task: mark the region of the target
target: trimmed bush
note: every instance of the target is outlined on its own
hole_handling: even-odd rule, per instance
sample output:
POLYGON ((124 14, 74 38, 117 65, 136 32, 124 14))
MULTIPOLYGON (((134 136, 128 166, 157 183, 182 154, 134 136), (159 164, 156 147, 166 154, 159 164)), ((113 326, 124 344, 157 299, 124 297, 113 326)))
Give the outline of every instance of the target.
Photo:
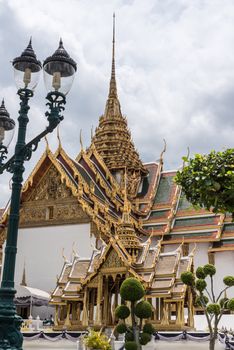
POLYGON ((212 303, 214 304, 209 304, 207 307, 207 311, 209 314, 213 314, 218 315, 220 314, 220 305, 216 303, 212 303))
POLYGON ((229 300, 227 304, 227 308, 232 311, 234 311, 234 298, 233 298, 229 300))
POLYGON ((203 267, 199 266, 196 271, 196 277, 199 279, 205 279, 206 276, 204 272, 203 267))
POLYGON ((140 344, 142 345, 146 345, 151 339, 151 335, 148 333, 143 333, 145 332, 141 333, 140 338, 140 344))
POLYGON ((151 317, 152 313, 152 306, 149 302, 145 301, 140 301, 140 302, 136 304, 134 312, 137 317, 143 319, 143 318, 147 318, 151 317))
POLYGON ((234 286, 234 276, 227 276, 223 278, 223 281, 225 285, 229 287, 234 286))
POLYGON ((203 279, 198 279, 195 284, 197 290, 201 292, 206 288, 207 284, 205 280, 203 279))
POLYGON ((141 283, 135 278, 127 278, 122 284, 120 288, 120 293, 121 297, 125 300, 131 301, 135 301, 139 300, 144 296, 145 292, 145 291, 141 283))
POLYGON ((151 323, 146 323, 143 327, 143 333, 146 333, 151 334, 155 333, 155 329, 151 323))
POLYGON ((125 344, 125 349, 128 350, 137 350, 138 346, 137 348, 137 343, 134 341, 127 341, 125 344))
POLYGON ((125 342, 130 341, 134 341, 134 337, 133 332, 127 331, 125 334, 125 342))
POLYGON ((203 270, 205 275, 207 276, 210 275, 208 276, 212 276, 216 273, 216 269, 214 265, 210 264, 207 264, 203 266, 203 270))
POLYGON ((127 326, 123 323, 121 323, 116 326, 116 331, 120 334, 122 334, 126 332, 127 330, 127 326))
POLYGON ((117 307, 115 311, 115 316, 121 319, 125 319, 129 317, 130 313, 130 312, 129 308, 125 305, 121 305, 117 307))
POLYGON ((194 284, 195 279, 193 273, 191 272, 185 272, 181 274, 181 279, 183 283, 189 286, 193 286, 194 284))

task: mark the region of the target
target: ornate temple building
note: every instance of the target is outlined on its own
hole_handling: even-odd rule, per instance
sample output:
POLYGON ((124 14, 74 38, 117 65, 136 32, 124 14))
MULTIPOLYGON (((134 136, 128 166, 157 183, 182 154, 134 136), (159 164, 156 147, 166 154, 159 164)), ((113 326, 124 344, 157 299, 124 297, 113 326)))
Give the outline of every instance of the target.
MULTIPOLYGON (((234 261, 234 225, 229 214, 214 214, 204 209, 195 209, 187 200, 173 180, 176 172, 163 170, 163 151, 158 162, 144 164, 134 146, 126 119, 122 114, 117 92, 115 72, 115 44, 113 36, 113 45, 112 66, 109 93, 104 113, 100 118, 90 145, 86 150, 82 149, 76 159, 70 158, 60 144, 56 152, 51 152, 48 146, 24 185, 21 198, 20 234, 27 236, 28 241, 32 235, 39 237, 45 233, 50 241, 48 250, 39 263, 44 277, 49 274, 49 269, 55 265, 57 270, 62 270, 54 283, 54 289, 51 295, 51 304, 56 306, 55 329, 66 329, 79 330, 91 325, 100 326, 113 326, 117 321, 114 315, 114 308, 121 303, 119 289, 122 281, 128 276, 134 276, 142 282, 146 289, 146 297, 153 305, 152 321, 157 325, 157 329, 180 329, 193 326, 192 294, 180 280, 181 272, 191 270, 198 265, 209 262, 217 264, 218 273, 217 286, 222 280, 222 272, 225 267, 225 275, 231 274, 234 261), (72 259, 65 259, 63 267, 55 263, 51 254, 70 239, 69 232, 74 228, 80 256, 74 252, 72 259), (91 254, 87 257, 86 249, 90 244, 88 231, 82 243, 79 232, 86 224, 95 239, 95 245, 91 249, 91 254), (62 226, 64 236, 59 236, 59 231, 62 226)), ((8 209, 1 219, 0 234, 0 245, 5 241, 8 209)), ((41 283, 38 274, 35 283, 41 283)), ((42 285, 34 286, 43 289, 42 285)))

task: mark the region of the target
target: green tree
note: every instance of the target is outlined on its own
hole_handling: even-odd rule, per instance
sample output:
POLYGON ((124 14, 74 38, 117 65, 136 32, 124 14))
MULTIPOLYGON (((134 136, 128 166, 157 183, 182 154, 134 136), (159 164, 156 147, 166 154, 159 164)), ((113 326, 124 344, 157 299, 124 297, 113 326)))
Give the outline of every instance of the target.
POLYGON ((194 305, 202 308, 206 317, 210 334, 210 350, 215 350, 215 342, 217 338, 218 332, 218 325, 225 310, 234 310, 234 298, 230 299, 224 297, 228 289, 234 286, 234 276, 227 276, 223 278, 224 287, 217 296, 215 296, 214 289, 214 276, 216 273, 216 269, 214 265, 210 264, 206 264, 206 265, 198 267, 195 275, 191 272, 185 272, 181 274, 181 279, 183 283, 191 287, 193 292, 194 297, 194 305), (208 290, 207 285, 206 278, 210 279, 210 287, 208 290))
POLYGON ((207 155, 196 154, 193 158, 183 157, 185 164, 182 170, 177 172, 175 179, 176 183, 181 186, 184 193, 185 193, 186 197, 193 205, 203 207, 214 212, 231 212, 234 220, 234 149, 228 149, 222 152, 217 152, 213 151, 207 155))
POLYGON ((143 319, 147 319, 151 317, 152 313, 152 307, 150 303, 141 299, 145 296, 145 291, 141 283, 135 278, 127 278, 122 284, 120 288, 120 293, 121 297, 124 302, 129 301, 130 303, 130 308, 126 305, 121 305, 116 308, 115 313, 116 317, 119 318, 119 323, 116 327, 116 331, 121 334, 125 334, 125 350, 137 350, 141 349, 141 345, 146 345, 151 339, 151 335, 155 332, 154 328, 151 323, 146 323, 142 329, 143 319), (130 316, 131 320, 131 324, 126 324, 126 319, 130 316))

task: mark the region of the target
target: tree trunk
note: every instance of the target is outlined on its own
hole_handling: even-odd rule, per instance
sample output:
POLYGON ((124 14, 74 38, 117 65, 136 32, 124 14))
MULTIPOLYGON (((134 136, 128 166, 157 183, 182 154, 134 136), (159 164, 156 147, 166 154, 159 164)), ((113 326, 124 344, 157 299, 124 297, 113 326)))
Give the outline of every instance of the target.
POLYGON ((140 334, 139 329, 136 323, 134 311, 134 304, 135 304, 132 300, 131 303, 131 313, 132 323, 134 339, 137 345, 138 350, 141 350, 141 345, 139 341, 139 336, 140 334))
POLYGON ((209 346, 209 350, 214 350, 215 348, 215 343, 216 339, 214 334, 213 334, 210 339, 209 346))

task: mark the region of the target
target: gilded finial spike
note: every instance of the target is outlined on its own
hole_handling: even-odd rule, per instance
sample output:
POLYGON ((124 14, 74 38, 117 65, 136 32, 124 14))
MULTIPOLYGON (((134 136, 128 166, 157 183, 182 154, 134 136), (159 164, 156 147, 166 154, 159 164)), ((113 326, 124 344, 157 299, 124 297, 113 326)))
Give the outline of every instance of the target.
POLYGON ((30 36, 30 38, 29 43, 27 48, 32 49, 32 36, 30 36))
POLYGON ((59 144, 59 150, 61 150, 62 146, 61 142, 59 128, 59 124, 57 127, 57 137, 59 144))
POLYGON ((26 279, 26 265, 24 260, 24 266, 23 271, 22 280, 20 285, 23 286, 27 286, 26 279))
POLYGON ((63 42, 61 37, 59 43, 59 48, 63 48, 63 42))
POLYGON ((93 124, 91 127, 91 142, 93 138, 93 124))
POLYGON ((80 129, 80 141, 81 151, 83 151, 83 146, 82 133, 82 129, 80 129))
POLYGON ((62 248, 62 256, 64 260, 65 263, 68 263, 69 262, 64 253, 64 248, 62 248))
POLYGON ((197 245, 198 244, 194 243, 194 247, 189 255, 190 256, 194 256, 195 252, 197 248, 197 245))
POLYGON ((164 147, 160 155, 160 163, 163 164, 163 156, 166 151, 167 147, 167 144, 165 139, 163 139, 164 145, 164 147))
POLYGON ((117 91, 115 75, 115 12, 113 15, 113 30, 112 47, 112 62, 111 75, 110 86, 109 93, 109 97, 117 97, 117 91))
POLYGON ((46 144, 46 151, 50 150, 49 149, 49 145, 47 137, 46 136, 44 137, 46 144))

